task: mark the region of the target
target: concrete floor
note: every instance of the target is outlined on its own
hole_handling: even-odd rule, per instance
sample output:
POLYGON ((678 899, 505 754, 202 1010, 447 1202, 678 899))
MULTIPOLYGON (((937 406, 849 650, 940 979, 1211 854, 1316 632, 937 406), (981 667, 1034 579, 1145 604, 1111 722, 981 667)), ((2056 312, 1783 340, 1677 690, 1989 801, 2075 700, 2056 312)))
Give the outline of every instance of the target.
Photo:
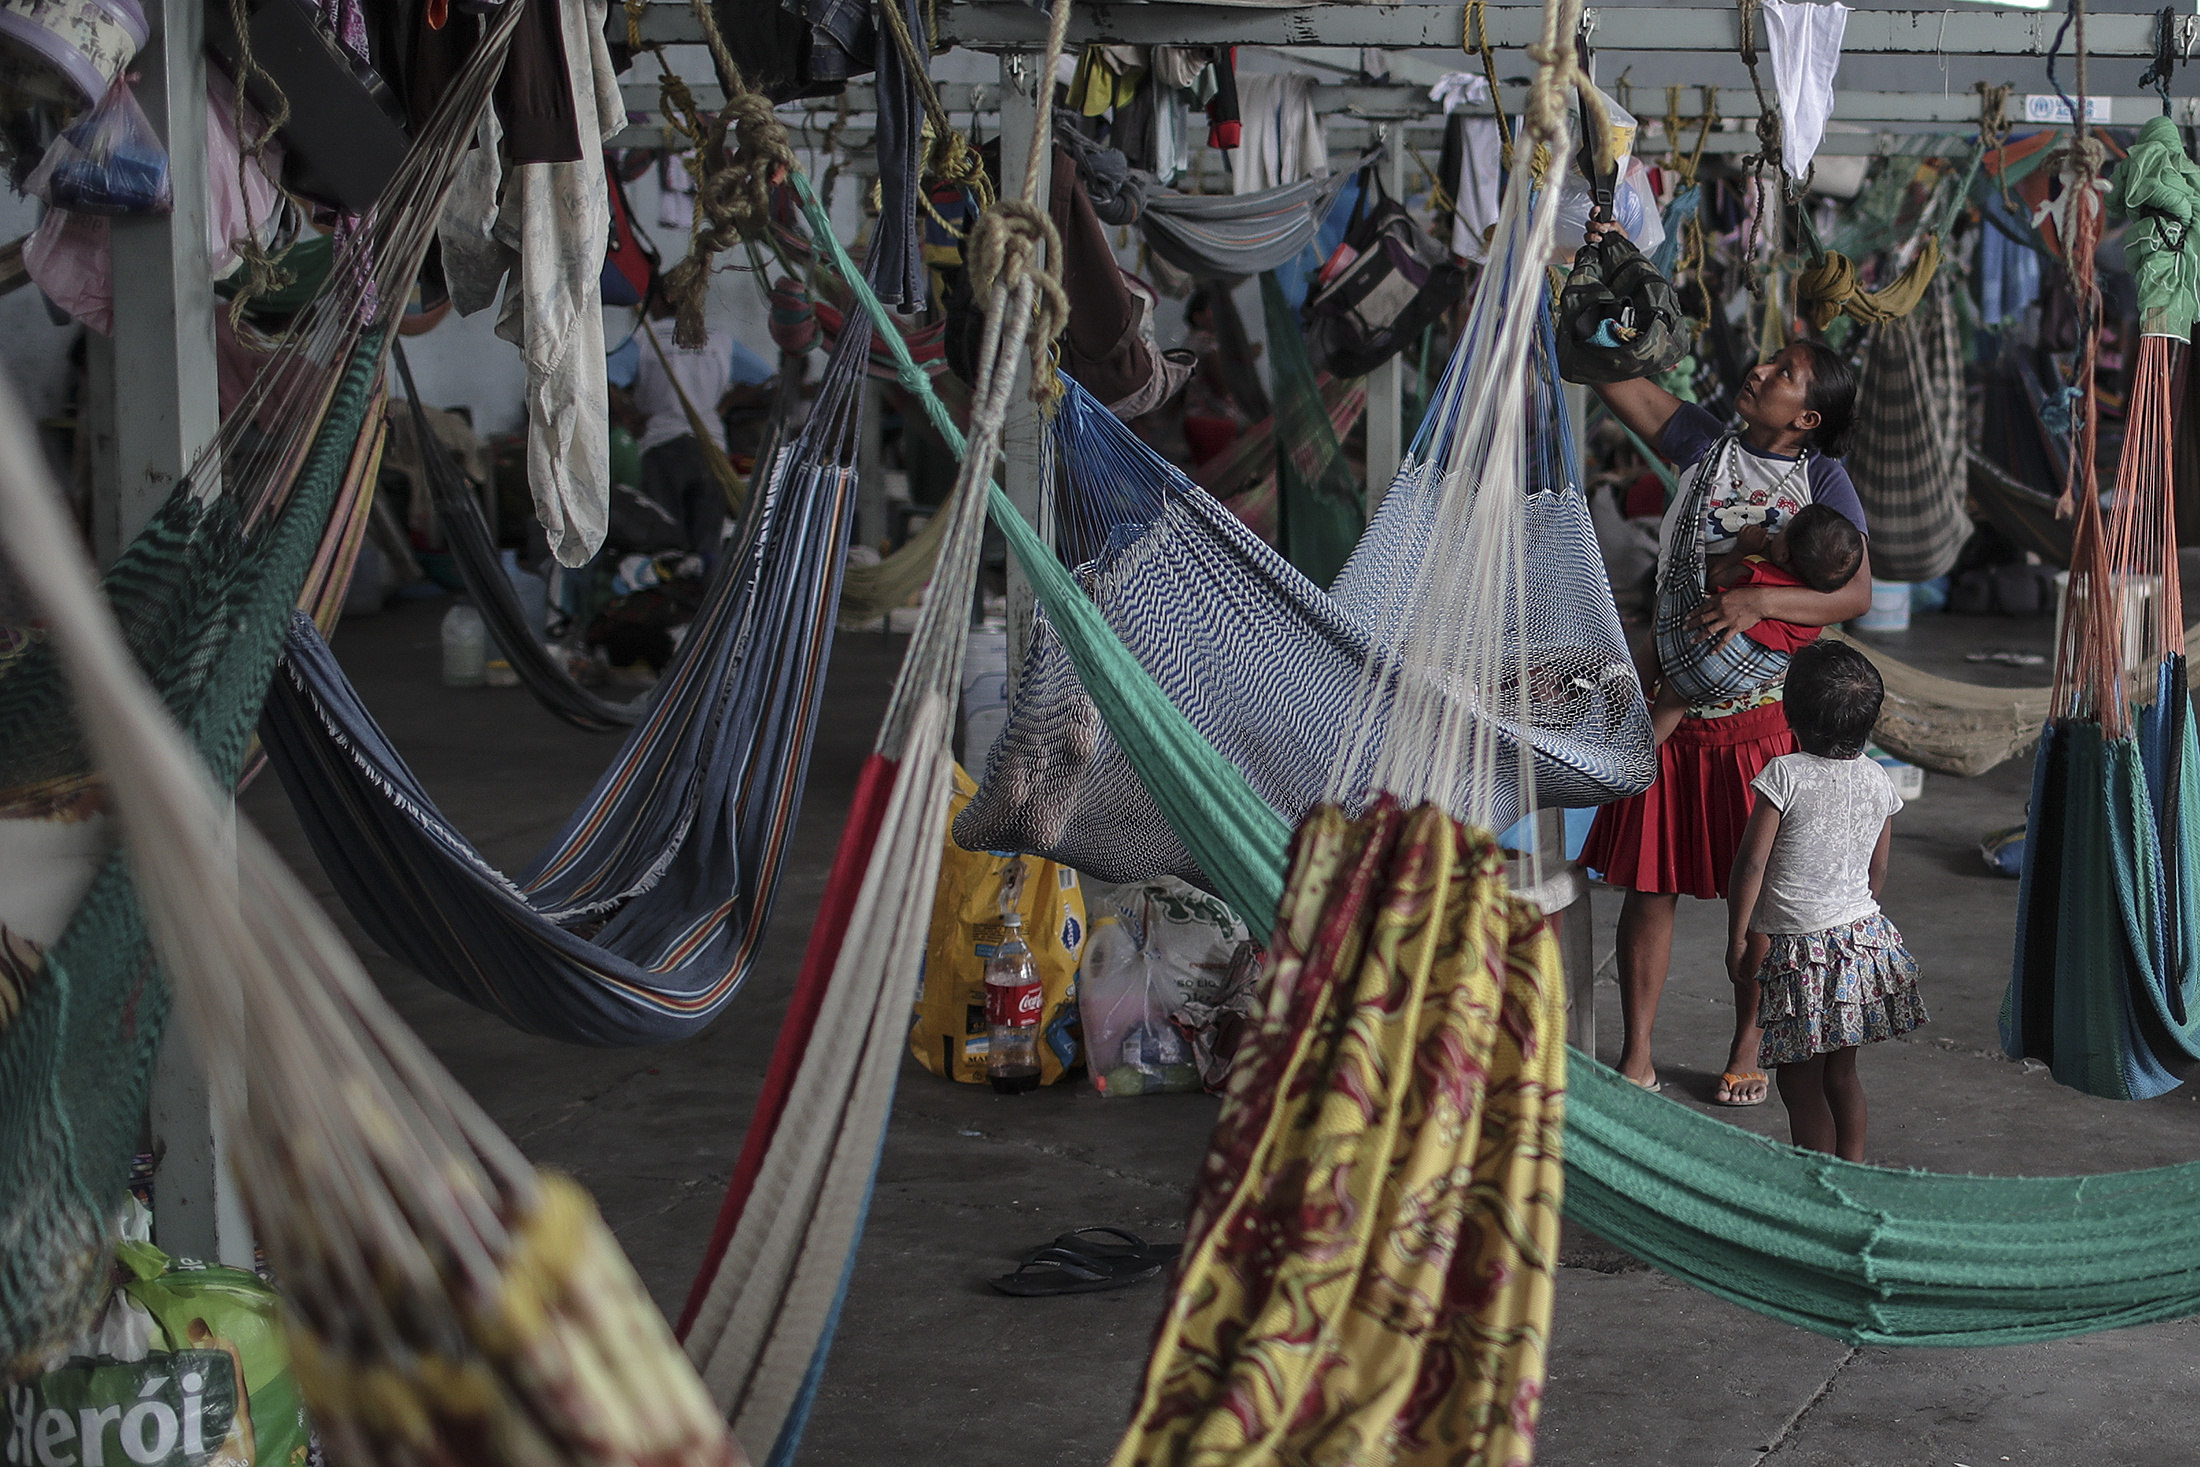
MULTIPOLYGON (((982 1281, 1062 1229, 1099 1222, 1172 1238, 1215 1110, 1204 1096, 1103 1101, 1081 1084, 1010 1099, 938 1080, 907 1066, 852 1289, 800 1460, 808 1467, 1054 1467, 1105 1461, 1130 1406, 1161 1294, 1158 1285, 1081 1298, 1017 1301, 991 1294, 982 1281)), ((1550 1467, 1792 1467, 2028 1464, 2151 1467, 2200 1459, 2200 1322, 2163 1325, 2045 1346, 1975 1351, 1854 1350, 1718 1302, 1569 1229, 1540 1459, 1550 1467)), ((262 779, 243 804, 329 906, 407 1019, 530 1156, 587 1184, 660 1306, 676 1311, 715 1214, 902 643, 870 634, 840 639, 792 863, 758 973, 712 1030, 689 1042, 641 1052, 578 1049, 522 1035, 444 995, 376 951, 335 904, 274 780, 262 779)), ((1898 820, 1888 909, 1920 958, 1932 1025, 1866 1054, 1874 1161, 1949 1170, 2068 1174, 2170 1163, 2200 1155, 2200 1111, 2186 1093, 2135 1106, 2090 1100, 1999 1054, 1994 1022, 2009 963, 2017 883, 1987 874, 1974 849, 1979 834, 2022 819, 2030 764, 2020 759, 1973 781, 1927 776, 1924 795, 1898 820)), ((612 752, 612 741, 558 725, 519 690, 448 690, 437 684, 439 601, 345 622, 336 645, 350 675, 433 795, 493 860, 514 869, 553 833, 612 752)), ((1720 1069, 1730 1022, 1721 963, 1723 907, 1685 902, 1658 1037, 1658 1064, 1674 1103, 1704 1105, 1720 1069)), ((2044 682, 2044 674, 1964 664, 1966 647, 2046 648, 2047 623, 1934 617, 1884 644, 1934 670, 1980 682, 2044 682)), ((1607 961, 1618 898, 1599 892, 1599 1026, 1612 1059, 1618 1010, 1607 961)), ((1721 1117, 1784 1136, 1778 1103, 1721 1117)))

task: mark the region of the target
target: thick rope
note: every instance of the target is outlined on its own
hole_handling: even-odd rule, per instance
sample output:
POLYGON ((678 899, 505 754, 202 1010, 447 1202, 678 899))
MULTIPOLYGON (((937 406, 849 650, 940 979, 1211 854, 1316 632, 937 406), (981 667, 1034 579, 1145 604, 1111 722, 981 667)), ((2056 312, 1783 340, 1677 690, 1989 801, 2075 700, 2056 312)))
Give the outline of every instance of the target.
MULTIPOLYGON (((229 0, 229 16, 238 44, 238 63, 233 96, 233 121, 238 135, 237 184, 244 225, 243 234, 229 243, 247 269, 246 281, 230 302, 229 314, 232 331, 242 330, 245 312, 253 300, 291 284, 296 276, 267 253, 258 239, 259 223, 253 216, 247 164, 264 164, 269 145, 292 118, 292 107, 286 92, 259 63, 251 40, 246 0, 229 0), (246 88, 255 78, 276 96, 277 109, 250 138, 246 137, 249 112, 246 88)), ((277 178, 274 182, 281 197, 291 197, 277 178)))
POLYGON ((1512 150, 1512 137, 1492 45, 1488 33, 1485 0, 1470 0, 1465 9, 1463 24, 1462 49, 1480 57, 1490 92, 1500 139, 1500 157, 1509 163, 1512 150))
POLYGON ((658 60, 661 113, 668 129, 685 138, 696 152, 690 171, 696 189, 689 253, 665 273, 662 288, 675 309, 675 344, 692 349, 708 343, 705 307, 715 257, 738 242, 769 236, 771 187, 794 169, 796 161, 790 138, 768 99, 748 85, 723 37, 709 0, 691 0, 691 7, 725 86, 725 104, 717 114, 706 114, 682 78, 672 69, 660 45, 644 42, 639 28, 645 0, 625 0, 629 49, 651 52, 658 60))
POLYGON ((1738 53, 1747 70, 1758 106, 1755 130, 1759 150, 1739 161, 1750 174, 1755 195, 1752 208, 1746 213, 1741 250, 1746 287, 1753 297, 1764 298, 1765 282, 1756 260, 1764 211, 1775 206, 1775 197, 1785 200, 1783 137, 1783 121, 1776 98, 1768 99, 1761 80, 1756 35, 1757 0, 1738 0, 1740 25, 1738 53), (1776 196, 1766 189, 1765 180, 1768 170, 1783 176, 1782 188, 1776 196))

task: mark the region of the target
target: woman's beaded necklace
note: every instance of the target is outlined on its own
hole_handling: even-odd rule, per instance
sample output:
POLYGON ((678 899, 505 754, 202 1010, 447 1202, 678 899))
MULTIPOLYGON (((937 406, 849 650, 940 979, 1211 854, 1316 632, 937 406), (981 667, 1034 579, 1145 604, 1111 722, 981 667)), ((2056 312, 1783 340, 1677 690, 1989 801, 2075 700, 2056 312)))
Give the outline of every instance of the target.
POLYGON ((1799 454, 1786 473, 1761 495, 1751 492, 1746 485, 1742 469, 1742 441, 1739 432, 1727 434, 1725 461, 1728 482, 1736 501, 1747 503, 1772 503, 1791 487, 1799 476, 1805 474, 1812 455, 1808 448, 1799 454))

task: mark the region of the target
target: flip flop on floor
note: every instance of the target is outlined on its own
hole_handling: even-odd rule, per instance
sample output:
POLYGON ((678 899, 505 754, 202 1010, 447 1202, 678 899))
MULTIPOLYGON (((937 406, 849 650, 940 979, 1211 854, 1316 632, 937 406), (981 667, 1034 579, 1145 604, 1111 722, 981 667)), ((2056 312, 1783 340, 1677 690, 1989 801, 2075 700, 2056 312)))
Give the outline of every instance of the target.
POLYGON ((1047 1246, 1028 1256, 1014 1273, 991 1280, 991 1287, 1001 1293, 1018 1297, 1047 1297, 1104 1291, 1126 1287, 1156 1276, 1162 1267, 1160 1260, 1114 1266, 1084 1254, 1047 1246))
POLYGON ((1654 1072, 1648 1082, 1636 1080, 1632 1077, 1623 1075, 1630 1083, 1647 1092, 1653 1094, 1662 1093, 1663 1085, 1654 1072))
POLYGON ((1713 1097, 1713 1103, 1730 1108, 1752 1107, 1765 1104, 1769 1094, 1769 1081, 1765 1072, 1760 1071, 1722 1072, 1719 1086, 1713 1097), (1752 1085, 1756 1086, 1756 1094, 1747 1098, 1736 1098, 1739 1090, 1752 1085))
POLYGON ((1178 1243, 1152 1244, 1123 1229, 1102 1224, 1077 1229, 1057 1236, 1049 1246, 1116 1266, 1149 1262, 1166 1263, 1173 1260, 1181 1250, 1178 1243))

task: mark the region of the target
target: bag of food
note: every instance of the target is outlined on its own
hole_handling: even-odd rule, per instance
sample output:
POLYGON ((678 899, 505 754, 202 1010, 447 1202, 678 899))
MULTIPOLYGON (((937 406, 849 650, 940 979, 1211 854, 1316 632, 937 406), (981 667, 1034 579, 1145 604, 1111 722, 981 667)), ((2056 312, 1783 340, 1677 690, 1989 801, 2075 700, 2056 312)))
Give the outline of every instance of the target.
MULTIPOLYGON (((945 839, 925 962, 920 979, 909 1042, 910 1053, 931 1072, 965 1083, 985 1083, 989 1045, 983 968, 1006 934, 1000 903, 1009 864, 1021 860, 1026 874, 1017 904, 1024 938, 1042 983, 1041 1084, 1053 1084, 1084 1061, 1076 979, 1086 940, 1086 910, 1076 871, 1048 860, 1005 853, 969 852, 955 845, 951 832, 945 839)), ((948 825, 977 792, 975 782, 957 765, 948 825)))
POLYGON ((1260 969, 1257 949, 1242 922, 1222 901, 1173 877, 1116 889, 1108 904, 1114 910, 1096 918, 1077 986, 1094 1088, 1113 1097, 1215 1088, 1226 1074, 1253 1001, 1260 969))
POLYGON ((180 1263, 141 1239, 125 1239, 116 1250, 119 1284, 93 1325, 50 1370, 9 1386, 0 1420, 0 1463, 7 1467, 43 1467, 64 1461, 134 1467, 306 1467, 312 1445, 302 1401, 285 1352, 278 1297, 258 1276, 242 1270, 180 1263))
POLYGON ((23 187, 26 192, 57 208, 79 213, 110 215, 169 213, 173 208, 173 194, 167 152, 135 99, 127 74, 116 79, 99 103, 51 143, 23 187))

